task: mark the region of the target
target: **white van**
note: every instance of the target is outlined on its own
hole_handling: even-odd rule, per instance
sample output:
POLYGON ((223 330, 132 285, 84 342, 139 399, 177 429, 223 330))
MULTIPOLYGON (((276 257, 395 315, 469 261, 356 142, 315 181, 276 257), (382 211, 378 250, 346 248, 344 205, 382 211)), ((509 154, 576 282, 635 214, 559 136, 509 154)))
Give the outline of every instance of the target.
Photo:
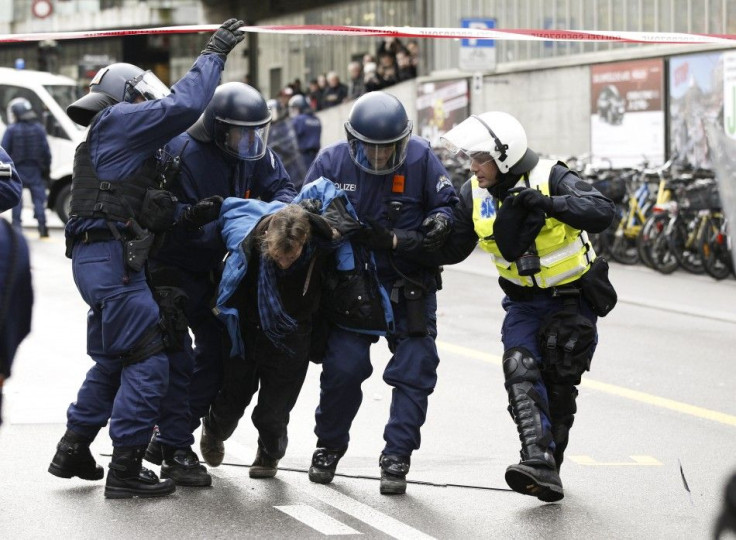
POLYGON ((79 91, 76 81, 70 78, 45 72, 0 67, 0 139, 4 133, 8 120, 8 104, 13 98, 22 97, 28 99, 46 130, 52 156, 48 203, 48 207, 56 211, 63 222, 68 220, 71 196, 71 184, 73 160, 76 147, 85 137, 86 129, 73 122, 66 114, 66 107, 78 98, 79 91))

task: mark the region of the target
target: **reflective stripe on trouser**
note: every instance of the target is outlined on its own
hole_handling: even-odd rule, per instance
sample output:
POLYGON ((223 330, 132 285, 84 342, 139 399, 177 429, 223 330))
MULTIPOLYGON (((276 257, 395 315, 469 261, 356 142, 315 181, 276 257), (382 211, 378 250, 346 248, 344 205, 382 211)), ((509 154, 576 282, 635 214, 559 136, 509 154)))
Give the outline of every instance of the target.
POLYGON ((67 427, 83 436, 94 438, 102 427, 110 420, 110 436, 115 447, 141 446, 147 444, 159 414, 160 401, 168 386, 168 357, 162 352, 124 368, 121 356, 132 348, 158 319, 158 307, 148 286, 143 272, 131 272, 124 268, 121 243, 116 241, 87 244, 76 242, 73 253, 73 278, 82 297, 90 307, 88 314, 88 353, 95 362, 79 391, 76 402, 72 403, 67 412, 67 427), (128 274, 129 282, 123 285, 123 277, 128 274))
MULTIPOLYGON (((424 337, 406 337, 406 309, 403 297, 398 304, 393 304, 396 327, 396 333, 388 337, 393 355, 383 374, 383 380, 393 388, 389 419, 384 430, 385 454, 409 455, 421 445, 420 429, 426 418, 429 395, 433 392, 437 378, 436 371, 439 359, 434 341, 436 334, 436 295, 432 292, 426 296, 426 307, 428 335, 424 337)), ((347 447, 349 440, 349 429, 362 401, 361 383, 372 374, 369 352, 370 346, 377 338, 339 329, 332 330, 328 341, 321 379, 320 404, 316 413, 318 445, 335 448, 347 447)))

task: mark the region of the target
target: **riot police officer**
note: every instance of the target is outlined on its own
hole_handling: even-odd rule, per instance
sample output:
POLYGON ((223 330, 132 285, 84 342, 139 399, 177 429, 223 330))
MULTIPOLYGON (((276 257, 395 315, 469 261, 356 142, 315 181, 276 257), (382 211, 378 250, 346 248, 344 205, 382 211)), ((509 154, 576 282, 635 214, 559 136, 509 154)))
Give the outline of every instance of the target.
POLYGON ((153 234, 167 230, 178 217, 194 223, 213 206, 209 201, 201 214, 189 207, 178 215, 174 197, 160 189, 155 154, 167 141, 193 124, 204 110, 215 91, 228 54, 244 37, 241 20, 229 19, 212 36, 188 73, 169 90, 155 75, 130 64, 116 63, 101 69, 90 82, 90 92, 66 109, 72 120, 89 128, 87 139, 76 149, 70 219, 66 227, 67 253, 71 255, 75 282, 89 308, 88 317, 88 352, 95 362, 67 413, 67 431, 59 442, 48 472, 64 478, 101 479, 104 473, 92 456, 88 446, 109 418, 113 452, 105 487, 106 498, 154 497, 172 493, 176 486, 170 478, 162 481, 151 471, 142 467, 142 459, 158 416, 160 402, 168 386, 169 364, 159 320, 161 314, 145 275, 145 262, 154 239, 153 234))
MULTIPOLYGON (((51 154, 45 130, 37 120, 37 115, 28 100, 22 97, 11 100, 8 106, 13 120, 3 135, 2 145, 13 161, 24 184, 30 191, 34 209, 34 216, 37 222, 40 237, 45 239, 49 236, 45 212, 47 198, 46 193, 47 186, 46 181, 49 174, 51 162, 51 154)), ((20 229, 21 221, 22 201, 12 209, 13 225, 20 229)))
POLYGON ((269 136, 269 145, 272 149, 281 159, 287 171, 292 182, 296 186, 301 186, 307 171, 305 167, 299 151, 299 147, 297 137, 288 115, 288 108, 283 105, 280 99, 269 99, 267 103, 272 115, 272 121, 269 136))
MULTIPOLYGON (((346 192, 360 220, 369 224, 352 238, 373 250, 382 287, 390 295, 395 325, 388 329, 387 339, 393 355, 382 377, 393 389, 390 417, 383 433, 386 444, 379 459, 381 474, 380 492, 384 494, 405 493, 411 453, 420 447, 420 428, 425 421, 429 396, 434 390, 439 359, 436 347, 436 269, 427 270, 416 264, 408 254, 422 246, 432 249, 442 244, 452 225, 452 206, 457 199, 446 172, 425 140, 412 135, 412 125, 401 102, 395 96, 382 92, 371 92, 355 101, 345 125, 347 140, 323 149, 308 172, 305 183, 324 176, 346 192)), ((378 335, 355 332, 333 324, 328 337, 322 367, 320 401, 316 413, 317 446, 309 472, 310 481, 321 483, 331 483, 339 460, 348 448, 350 426, 362 402, 361 384, 372 372, 370 346, 378 340, 378 335)))
MULTIPOLYGON (((168 232, 162 245, 150 261, 153 285, 165 292, 186 295, 183 308, 184 321, 174 339, 180 350, 171 353, 169 389, 162 403, 157 435, 153 439, 146 453, 146 460, 162 465, 161 477, 172 478, 178 485, 206 486, 211 484, 211 477, 191 449, 194 431, 220 388, 227 349, 225 329, 212 312, 217 290, 221 262, 227 251, 216 222, 210 222, 201 227, 177 226, 168 232), (187 326, 191 329, 196 346, 194 350, 187 326)), ((219 85, 204 112, 188 131, 176 137, 166 145, 162 158, 166 164, 165 170, 177 169, 167 181, 167 188, 176 195, 180 205, 195 205, 199 201, 217 201, 229 197, 251 198, 269 201, 291 202, 296 193, 281 161, 267 145, 271 114, 262 95, 251 86, 237 81, 219 85)), ((219 465, 208 446, 214 444, 205 429, 201 440, 206 459, 210 464, 219 465)), ((219 216, 219 204, 214 204, 212 218, 219 216)))
MULTIPOLYGON (((12 364, 19 344, 30 333, 33 299, 33 295, 28 246, 22 234, 14 229, 6 220, 0 218, 0 284, 0 425, 2 421, 2 388, 5 380, 10 377, 12 364)), ((22 186, 20 178, 11 159, 0 145, 0 213, 16 206, 21 199, 22 186)))
POLYGON ((474 176, 462 186, 452 235, 440 251, 427 258, 435 264, 451 264, 464 259, 477 243, 490 254, 499 274, 499 283, 505 293, 502 305, 506 313, 502 328, 503 366, 510 413, 517 427, 521 443, 520 462, 507 468, 504 479, 513 490, 549 502, 560 500, 564 494, 559 472, 576 410, 577 386, 589 366, 597 341, 596 318, 606 314, 615 303, 615 294, 607 277, 607 263, 595 255, 586 233, 604 231, 613 219, 615 208, 613 203, 560 162, 541 158, 528 147, 526 132, 516 118, 504 112, 492 111, 470 117, 441 137, 451 151, 469 160, 474 176))
MULTIPOLYGON (((305 96, 301 94, 297 94, 290 98, 288 104, 289 114, 305 171, 309 170, 321 147, 321 135, 322 127, 320 119, 316 116, 309 105, 305 96)), ((304 178, 293 178, 296 189, 300 189, 304 178)))

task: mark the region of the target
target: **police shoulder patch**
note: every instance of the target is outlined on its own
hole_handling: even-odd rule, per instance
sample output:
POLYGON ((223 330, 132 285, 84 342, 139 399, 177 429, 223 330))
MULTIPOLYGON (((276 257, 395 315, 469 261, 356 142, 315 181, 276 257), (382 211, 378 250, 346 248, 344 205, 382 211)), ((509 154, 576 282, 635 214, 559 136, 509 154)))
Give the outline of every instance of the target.
POLYGON ((438 192, 447 187, 452 185, 450 179, 445 175, 441 175, 438 179, 436 186, 436 191, 438 192))

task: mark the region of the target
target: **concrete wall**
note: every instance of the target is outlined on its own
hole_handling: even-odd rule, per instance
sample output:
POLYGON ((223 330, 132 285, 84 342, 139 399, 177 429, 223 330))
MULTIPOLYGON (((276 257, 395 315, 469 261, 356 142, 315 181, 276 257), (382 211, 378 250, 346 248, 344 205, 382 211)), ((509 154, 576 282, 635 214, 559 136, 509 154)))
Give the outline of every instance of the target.
MULTIPOLYGON (((562 156, 579 155, 590 151, 590 75, 588 66, 575 66, 487 76, 483 80, 483 89, 479 94, 471 93, 471 115, 491 110, 502 110, 515 116, 525 127, 529 141, 529 146, 541 153, 562 156)), ((323 147, 345 138, 343 124, 347 119, 353 103, 347 103, 317 113, 323 124, 322 141, 323 147)), ((410 118, 416 123, 416 84, 440 79, 426 77, 409 81, 387 88, 387 92, 396 96, 404 105, 410 118)))

